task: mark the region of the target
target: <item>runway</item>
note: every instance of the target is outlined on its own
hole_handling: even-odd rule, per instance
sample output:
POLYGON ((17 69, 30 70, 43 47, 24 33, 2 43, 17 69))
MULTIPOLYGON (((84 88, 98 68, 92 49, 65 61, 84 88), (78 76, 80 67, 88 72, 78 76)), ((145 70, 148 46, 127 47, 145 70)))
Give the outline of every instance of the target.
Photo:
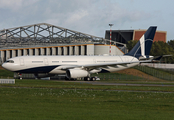
POLYGON ((174 87, 174 85, 166 84, 142 84, 128 83, 113 83, 107 82, 93 81, 66 81, 69 82, 73 82, 84 83, 94 85, 102 85, 117 86, 145 86, 154 87, 152 86, 156 87, 154 86, 159 87, 174 87))
POLYGON ((93 85, 96 86, 96 85, 103 86, 101 85, 105 86, 127 86, 144 87, 142 86, 147 87, 174 87, 174 85, 170 85, 170 83, 166 84, 159 84, 161 83, 154 84, 156 83, 152 84, 148 84, 144 83, 145 84, 128 83, 116 83, 108 82, 104 81, 106 82, 96 81, 69 81, 61 80, 63 81, 55 80, 53 81, 62 82, 59 84, 65 85, 61 83, 67 82, 72 83, 70 86, 71 87, 64 86, 66 87, 51 87, 35 86, 16 86, 15 84, 13 85, 4 85, 6 86, 2 85, 2 87, 0 84, 0 87, 12 88, 16 88, 33 89, 60 89, 75 90, 73 89, 78 90, 86 90, 103 91, 109 91, 126 92, 145 92, 150 93, 148 92, 155 93, 174 93, 174 91, 172 90, 166 90, 160 89, 162 90, 152 89, 153 90, 146 89, 148 90, 140 89, 128 89, 130 88, 126 89, 118 88, 117 87, 114 89, 107 89, 107 87, 106 88, 102 88, 94 89, 96 88, 91 86, 93 85), (87 84, 88 85, 92 87, 87 88, 78 87, 80 82, 81 85, 82 83, 82 86, 87 84), (74 88, 72 88, 72 86, 73 84, 78 86, 74 86, 74 88))

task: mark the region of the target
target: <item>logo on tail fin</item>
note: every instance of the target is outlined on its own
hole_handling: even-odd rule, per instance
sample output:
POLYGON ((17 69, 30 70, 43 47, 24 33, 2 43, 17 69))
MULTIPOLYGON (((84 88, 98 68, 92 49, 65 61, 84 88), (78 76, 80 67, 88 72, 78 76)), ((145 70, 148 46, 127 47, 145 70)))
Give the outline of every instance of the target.
POLYGON ((151 26, 153 27, 150 27, 140 39, 138 42, 129 53, 125 54, 126 55, 130 55, 138 58, 141 57, 145 58, 149 58, 149 56, 150 52, 154 37, 156 30, 157 27, 155 26, 151 26))

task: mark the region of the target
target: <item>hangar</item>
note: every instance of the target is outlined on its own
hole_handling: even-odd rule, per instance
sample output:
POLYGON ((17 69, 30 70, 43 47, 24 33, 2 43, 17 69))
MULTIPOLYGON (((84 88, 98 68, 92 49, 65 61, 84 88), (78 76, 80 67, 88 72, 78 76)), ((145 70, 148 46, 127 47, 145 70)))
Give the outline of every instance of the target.
POLYGON ((110 40, 79 32, 65 28, 45 23, 39 23, 41 24, 36 24, 6 29, 0 30, 0 60, 1 64, 7 60, 7 59, 18 56, 33 55, 101 55, 106 54, 117 55, 121 55, 125 54, 115 45, 117 44, 121 45, 125 47, 126 46, 124 43, 120 43, 115 41, 111 41, 111 53, 109 53, 110 45, 110 40))

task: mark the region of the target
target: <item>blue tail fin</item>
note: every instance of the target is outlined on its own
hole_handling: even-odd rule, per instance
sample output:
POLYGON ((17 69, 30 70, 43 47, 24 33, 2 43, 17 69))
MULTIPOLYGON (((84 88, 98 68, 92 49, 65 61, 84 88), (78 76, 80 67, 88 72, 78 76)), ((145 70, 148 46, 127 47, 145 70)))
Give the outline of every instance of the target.
POLYGON ((140 57, 149 58, 149 56, 150 52, 154 37, 156 30, 157 27, 155 26, 151 26, 140 39, 138 42, 129 53, 128 53, 124 55, 128 55, 133 56, 138 58, 140 57))

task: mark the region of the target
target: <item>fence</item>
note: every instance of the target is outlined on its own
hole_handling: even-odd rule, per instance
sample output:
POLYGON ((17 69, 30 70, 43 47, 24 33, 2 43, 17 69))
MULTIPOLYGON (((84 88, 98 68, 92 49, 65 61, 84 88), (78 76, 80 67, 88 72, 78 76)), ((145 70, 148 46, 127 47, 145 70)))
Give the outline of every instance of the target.
POLYGON ((15 79, 0 79, 0 84, 15 84, 15 79))
POLYGON ((136 76, 132 75, 125 74, 111 73, 99 73, 98 75, 96 74, 91 75, 94 76, 92 77, 96 76, 100 78, 100 80, 107 80, 111 81, 124 80, 146 80, 145 76, 141 75, 143 76, 138 76, 134 75, 136 76))
POLYGON ((135 66, 134 68, 139 70, 145 73, 158 78, 165 80, 174 80, 174 72, 173 71, 169 71, 160 69, 156 69, 151 67, 144 66, 138 65, 140 66, 135 66))

